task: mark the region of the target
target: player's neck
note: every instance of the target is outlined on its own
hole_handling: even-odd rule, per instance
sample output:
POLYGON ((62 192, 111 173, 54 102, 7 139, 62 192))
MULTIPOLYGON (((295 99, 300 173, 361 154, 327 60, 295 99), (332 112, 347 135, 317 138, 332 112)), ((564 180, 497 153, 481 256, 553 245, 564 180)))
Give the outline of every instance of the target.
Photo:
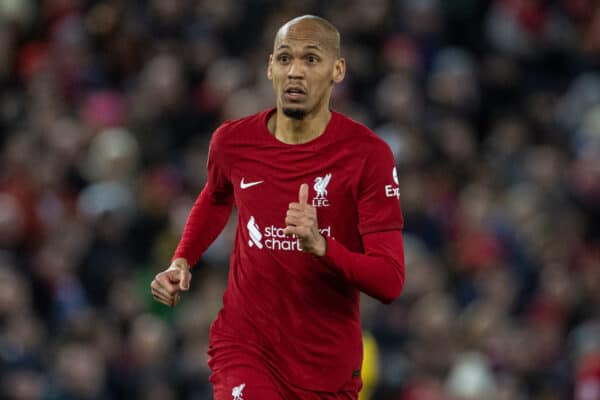
POLYGON ((288 117, 280 109, 268 120, 268 129, 275 138, 287 144, 299 144, 306 143, 318 137, 324 132, 331 117, 331 112, 327 108, 316 114, 310 114, 300 120, 288 117))

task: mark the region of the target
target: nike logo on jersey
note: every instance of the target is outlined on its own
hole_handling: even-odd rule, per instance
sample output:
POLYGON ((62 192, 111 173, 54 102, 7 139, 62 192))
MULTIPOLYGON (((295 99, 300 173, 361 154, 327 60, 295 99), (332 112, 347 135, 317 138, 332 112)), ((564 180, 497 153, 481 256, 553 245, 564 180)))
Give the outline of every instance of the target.
POLYGON ((244 182, 244 178, 242 178, 240 182, 240 188, 242 189, 246 189, 260 184, 264 182, 264 181, 246 182, 244 182))

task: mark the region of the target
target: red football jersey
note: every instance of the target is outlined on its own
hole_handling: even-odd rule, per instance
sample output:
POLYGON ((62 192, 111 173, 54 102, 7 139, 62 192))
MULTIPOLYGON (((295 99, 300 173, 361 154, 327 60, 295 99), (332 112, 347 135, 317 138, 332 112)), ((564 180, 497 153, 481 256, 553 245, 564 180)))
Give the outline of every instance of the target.
POLYGON ((224 306, 211 328, 211 350, 227 348, 227 343, 256 355, 273 371, 295 385, 312 390, 333 391, 357 388, 360 383, 359 371, 362 359, 361 325, 359 315, 359 290, 334 269, 327 267, 321 258, 302 252, 298 239, 284 236, 285 218, 289 202, 298 202, 298 191, 302 183, 309 184, 309 203, 316 207, 320 231, 330 243, 334 240, 354 252, 363 253, 361 236, 369 233, 400 230, 403 224, 399 201, 398 181, 393 156, 387 144, 364 126, 334 111, 324 133, 308 143, 289 145, 278 140, 267 130, 267 120, 274 110, 267 110, 253 116, 223 124, 212 137, 209 154, 207 186, 215 199, 232 197, 238 210, 238 226, 230 266, 228 286, 223 299, 224 306))

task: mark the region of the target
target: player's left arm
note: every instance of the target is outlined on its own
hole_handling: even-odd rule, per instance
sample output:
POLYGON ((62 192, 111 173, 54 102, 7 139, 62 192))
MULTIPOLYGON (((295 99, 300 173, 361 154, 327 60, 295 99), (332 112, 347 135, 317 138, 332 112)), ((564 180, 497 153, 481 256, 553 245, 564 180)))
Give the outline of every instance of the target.
POLYGON ((372 151, 360 179, 358 193, 358 211, 359 221, 358 228, 362 238, 364 253, 354 252, 335 240, 327 239, 319 233, 316 209, 307 203, 308 187, 305 183, 300 188, 298 203, 290 203, 286 218, 285 234, 296 235, 301 243, 303 250, 319 257, 328 266, 343 274, 350 283, 367 294, 385 303, 395 300, 400 294, 404 285, 405 271, 403 241, 401 232, 403 221, 399 201, 399 192, 394 160, 391 151, 384 143, 380 143, 376 151, 372 151))
POLYGON ((360 290, 384 303, 390 303, 398 297, 403 287, 405 274, 403 243, 401 230, 393 230, 369 233, 362 235, 364 253, 353 252, 337 241, 332 239, 327 239, 319 233, 316 209, 304 201, 307 190, 307 184, 302 184, 300 191, 300 199, 298 203, 290 203, 286 218, 286 227, 284 231, 286 235, 296 235, 300 241, 304 251, 319 257, 327 266, 343 274, 350 283, 360 290))
POLYGON ((402 233, 398 230, 370 233, 362 236, 364 253, 351 252, 342 244, 335 240, 327 239, 326 253, 321 259, 330 267, 342 273, 349 282, 363 292, 387 304, 398 298, 404 285, 405 269, 402 233))

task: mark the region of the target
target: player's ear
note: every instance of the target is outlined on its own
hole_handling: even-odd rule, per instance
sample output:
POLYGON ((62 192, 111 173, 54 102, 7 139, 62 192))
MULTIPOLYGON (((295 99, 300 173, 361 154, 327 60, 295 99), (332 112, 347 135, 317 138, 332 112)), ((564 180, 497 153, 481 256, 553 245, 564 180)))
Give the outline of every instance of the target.
POLYGON ((342 82, 345 76, 346 70, 346 63, 344 58, 340 58, 335 61, 333 73, 333 81, 334 83, 338 83, 342 82))
POLYGON ((269 80, 272 80, 272 69, 273 55, 271 54, 270 53, 269 58, 267 73, 267 76, 269 80))

